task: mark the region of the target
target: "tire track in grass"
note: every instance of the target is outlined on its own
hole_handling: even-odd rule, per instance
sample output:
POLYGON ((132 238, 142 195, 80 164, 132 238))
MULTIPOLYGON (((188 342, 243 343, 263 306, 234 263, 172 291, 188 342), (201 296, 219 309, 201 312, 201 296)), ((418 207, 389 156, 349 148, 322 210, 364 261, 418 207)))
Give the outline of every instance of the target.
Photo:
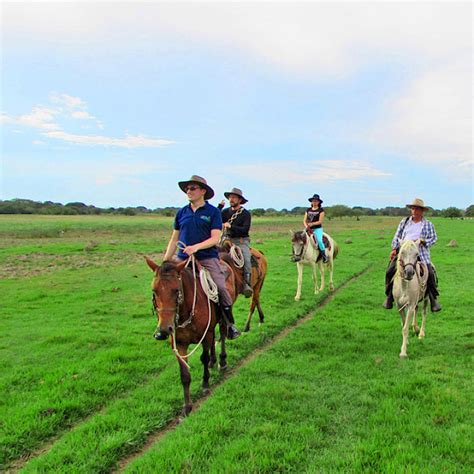
MULTIPOLYGON (((339 292, 343 290, 365 274, 374 266, 370 264, 339 286, 333 292, 328 294, 324 299, 305 315, 298 319, 291 325, 282 330, 271 339, 242 359, 232 368, 227 370, 220 380, 212 385, 210 392, 193 400, 193 410, 191 414, 197 411, 201 405, 212 395, 212 390, 224 383, 228 379, 236 375, 241 368, 251 362, 270 347, 285 337, 291 332, 315 316, 316 312, 324 307, 332 301, 339 292)), ((114 472, 123 472, 130 463, 144 454, 156 443, 168 433, 176 428, 183 419, 181 415, 171 420, 165 428, 149 436, 146 442, 140 450, 121 460, 118 467, 114 472)))
MULTIPOLYGON (((131 387, 123 393, 119 397, 115 397, 98 407, 95 411, 84 418, 80 419, 76 424, 65 429, 46 441, 34 450, 10 462, 4 473, 6 474, 12 474, 19 471, 30 461, 48 452, 65 434, 74 432, 82 426, 88 423, 92 418, 105 412, 109 407, 111 403, 121 399, 126 399, 136 387, 131 387)), ((158 374, 148 377, 144 380, 144 384, 149 383, 154 378, 159 378, 166 369, 175 363, 171 361, 163 365, 158 374)))

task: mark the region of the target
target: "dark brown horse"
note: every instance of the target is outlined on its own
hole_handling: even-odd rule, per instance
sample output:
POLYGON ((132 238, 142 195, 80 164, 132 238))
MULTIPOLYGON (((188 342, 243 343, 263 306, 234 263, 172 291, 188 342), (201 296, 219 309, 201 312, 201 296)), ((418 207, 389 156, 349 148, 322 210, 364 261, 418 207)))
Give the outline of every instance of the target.
MULTIPOLYGON (((153 305, 158 317, 158 328, 162 334, 171 336, 171 343, 180 367, 180 374, 184 392, 184 403, 183 414, 187 415, 192 409, 192 401, 190 395, 191 376, 187 362, 189 345, 201 343, 202 347, 201 361, 204 369, 202 386, 204 391, 209 391, 209 368, 216 363, 215 342, 215 326, 220 323, 221 346, 220 359, 220 368, 225 369, 227 365, 226 358, 225 343, 226 327, 217 311, 216 304, 209 300, 201 285, 198 272, 186 265, 188 261, 178 262, 166 261, 160 266, 147 257, 147 264, 154 272, 154 277, 152 283, 153 305)), ((221 262, 227 269, 226 285, 233 300, 236 296, 235 289, 234 274, 226 264, 221 262)))
MULTIPOLYGON (((255 308, 258 310, 260 323, 264 323, 264 314, 260 304, 260 294, 266 276, 268 265, 265 255, 260 251, 252 247, 250 250, 252 258, 252 266, 251 285, 253 292, 248 317, 244 328, 244 332, 249 332, 251 321, 255 308)), ((229 252, 232 245, 231 241, 227 239, 222 242, 219 248, 219 255, 222 261, 223 259, 232 269, 234 274, 235 286, 235 292, 237 295, 243 292, 243 269, 238 267, 232 258, 229 252)))

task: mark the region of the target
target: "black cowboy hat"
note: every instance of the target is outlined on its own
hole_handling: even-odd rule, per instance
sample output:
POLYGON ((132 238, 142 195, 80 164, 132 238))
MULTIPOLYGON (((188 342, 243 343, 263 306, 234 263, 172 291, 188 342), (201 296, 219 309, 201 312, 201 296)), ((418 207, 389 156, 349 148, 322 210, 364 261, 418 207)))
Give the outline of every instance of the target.
POLYGON ((224 192, 224 196, 228 199, 230 194, 234 194, 240 197, 242 201, 240 202, 243 204, 244 204, 249 201, 243 196, 243 195, 242 191, 238 188, 233 187, 231 191, 227 192, 224 192))
POLYGON ((314 200, 318 200, 320 203, 321 205, 323 202, 320 197, 319 194, 314 194, 312 197, 308 198, 309 203, 310 202, 314 200))
POLYGON ((197 175, 192 175, 190 179, 186 181, 182 181, 178 182, 178 184, 180 188, 183 192, 186 192, 186 187, 191 183, 199 185, 202 188, 206 189, 206 192, 203 199, 207 200, 211 199, 214 195, 214 192, 212 188, 208 185, 206 180, 203 178, 197 175))

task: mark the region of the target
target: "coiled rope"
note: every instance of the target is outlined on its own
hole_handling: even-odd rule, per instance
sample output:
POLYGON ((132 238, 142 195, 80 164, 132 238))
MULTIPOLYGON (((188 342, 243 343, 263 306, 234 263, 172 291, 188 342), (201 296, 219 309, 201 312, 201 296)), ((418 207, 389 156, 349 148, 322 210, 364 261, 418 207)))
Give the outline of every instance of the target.
MULTIPOLYGON (((211 321, 211 301, 218 303, 218 289, 216 284, 213 280, 208 270, 201 266, 199 273, 199 277, 202 288, 207 297, 208 303, 208 323, 202 337, 193 350, 188 354, 182 356, 177 349, 175 339, 175 330, 171 336, 172 348, 174 353, 183 363, 189 370, 190 366, 186 361, 198 348, 208 333, 211 321)), ((186 327, 191 321, 194 315, 197 296, 196 260, 194 255, 191 255, 185 267, 187 267, 191 262, 194 281, 194 288, 193 303, 190 318, 186 321, 177 327, 179 328, 186 327)), ((186 246, 182 241, 178 241, 176 245, 179 249, 183 250, 186 246)))

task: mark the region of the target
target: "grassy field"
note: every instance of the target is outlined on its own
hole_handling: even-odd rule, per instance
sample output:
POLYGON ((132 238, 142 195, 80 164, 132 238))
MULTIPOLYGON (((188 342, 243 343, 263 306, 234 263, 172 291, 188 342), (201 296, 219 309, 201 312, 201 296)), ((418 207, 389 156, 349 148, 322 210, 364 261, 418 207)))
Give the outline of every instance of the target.
MULTIPOLYGON (((260 327, 255 319, 251 332, 228 344, 229 374, 212 373, 213 392, 182 424, 168 428, 182 408, 182 394, 177 365, 168 345, 151 339, 156 322, 151 315, 150 271, 143 262, 144 254, 160 260, 171 230, 172 219, 152 217, 74 216, 0 216, 1 368, 2 470, 32 472, 109 472, 121 468, 131 472, 348 472, 473 472, 472 442, 472 288, 474 281, 472 250, 474 221, 434 219, 440 240, 431 253, 440 275, 442 312, 428 317, 426 340, 410 339, 408 360, 400 362, 401 329, 397 312, 382 310, 384 268, 398 218, 366 218, 328 221, 326 229, 339 243, 342 250, 335 263, 336 294, 329 301, 327 292, 314 296, 308 269, 304 273, 302 301, 295 302, 296 270, 290 260, 289 230, 301 228, 301 218, 253 219, 253 245, 266 253, 270 268, 261 298, 267 321, 260 327), (453 237, 460 243, 458 248, 445 247, 453 237)), ((191 360, 193 398, 201 397, 199 356, 191 360)), ((240 298, 236 305, 236 320, 242 326, 247 316, 248 300, 240 298)))

